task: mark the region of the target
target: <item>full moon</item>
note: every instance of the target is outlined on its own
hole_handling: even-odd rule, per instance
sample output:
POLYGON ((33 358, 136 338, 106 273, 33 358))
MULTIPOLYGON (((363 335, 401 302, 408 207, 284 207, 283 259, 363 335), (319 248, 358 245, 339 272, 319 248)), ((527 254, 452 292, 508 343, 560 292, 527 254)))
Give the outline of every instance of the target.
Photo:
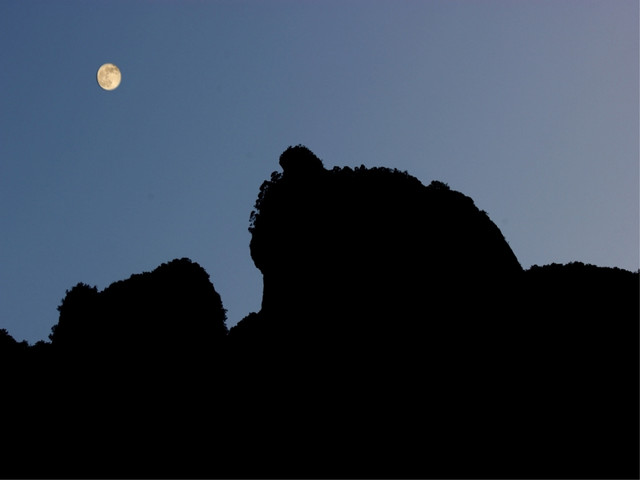
POLYGON ((110 91, 116 89, 119 85, 121 81, 121 73, 119 69, 116 65, 110 63, 106 63, 101 66, 98 70, 97 75, 97 81, 100 87, 106 90, 110 91))

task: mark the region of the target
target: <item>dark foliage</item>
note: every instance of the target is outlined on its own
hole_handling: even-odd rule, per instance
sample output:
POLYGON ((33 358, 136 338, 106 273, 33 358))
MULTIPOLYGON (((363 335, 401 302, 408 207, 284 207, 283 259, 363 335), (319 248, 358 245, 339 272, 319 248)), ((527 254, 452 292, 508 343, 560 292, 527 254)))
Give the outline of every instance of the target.
POLYGON ((0 357, 5 368, 2 477, 220 477, 633 478, 638 476, 638 361, 639 273, 576 263, 523 269, 498 228, 469 198, 437 180, 426 186, 405 172, 384 168, 324 168, 322 161, 303 145, 287 149, 280 158, 281 172, 262 184, 251 218, 251 256, 265 278, 262 308, 226 331, 226 311, 205 270, 188 259, 178 259, 100 290, 82 283, 69 290, 58 309, 60 314, 48 341, 29 346, 0 329, 0 357))

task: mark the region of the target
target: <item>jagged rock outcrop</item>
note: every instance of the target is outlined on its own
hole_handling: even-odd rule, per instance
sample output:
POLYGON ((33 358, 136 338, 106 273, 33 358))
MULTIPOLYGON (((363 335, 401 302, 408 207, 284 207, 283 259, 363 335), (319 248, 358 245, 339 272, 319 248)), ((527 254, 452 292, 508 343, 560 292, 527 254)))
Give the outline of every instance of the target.
MULTIPOLYGON (((321 161, 306 148, 299 146, 290 148, 282 154, 280 161, 284 171, 263 184, 252 218, 251 256, 265 278, 261 317, 270 319, 269 331, 281 328, 317 339, 328 335, 336 339, 355 336, 364 339, 371 335, 389 339, 396 334, 409 339, 419 330, 431 328, 445 317, 464 317, 467 323, 487 323, 478 313, 509 299, 509 289, 523 272, 520 264, 499 230, 484 212, 478 209, 470 198, 437 181, 426 187, 406 173, 385 168, 335 168, 330 171, 323 169, 321 161)), ((257 323, 254 316, 246 322, 257 323)))

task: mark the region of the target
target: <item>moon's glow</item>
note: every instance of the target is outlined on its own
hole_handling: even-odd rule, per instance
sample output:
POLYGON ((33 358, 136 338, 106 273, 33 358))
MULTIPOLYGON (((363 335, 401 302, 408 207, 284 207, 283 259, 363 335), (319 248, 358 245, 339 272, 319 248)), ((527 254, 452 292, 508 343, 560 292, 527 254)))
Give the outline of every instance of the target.
POLYGON ((121 73, 119 69, 116 65, 110 63, 106 63, 101 66, 98 70, 97 75, 97 81, 101 88, 105 90, 112 90, 116 89, 119 85, 121 81, 121 73))

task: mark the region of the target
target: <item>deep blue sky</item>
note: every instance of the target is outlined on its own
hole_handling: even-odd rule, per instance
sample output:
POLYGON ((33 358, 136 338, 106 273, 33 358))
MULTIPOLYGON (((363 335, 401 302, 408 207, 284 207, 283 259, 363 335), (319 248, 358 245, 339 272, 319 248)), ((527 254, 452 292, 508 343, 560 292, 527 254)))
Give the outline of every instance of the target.
POLYGON ((261 183, 278 169, 278 156, 288 145, 306 144, 327 166, 386 166, 408 171, 426 184, 436 178, 472 197, 500 228, 524 267, 574 260, 635 270, 639 268, 638 2, 621 0, 437 1, 402 0, 119 1, 6 0, 0 3, 0 223, 0 325, 20 341, 46 339, 66 290, 81 281, 100 288, 178 257, 188 256, 207 270, 228 311, 229 327, 261 306, 261 275, 250 260, 248 222, 261 183), (107 61, 119 65, 124 79, 113 93, 99 89, 95 77, 98 67, 107 61))

